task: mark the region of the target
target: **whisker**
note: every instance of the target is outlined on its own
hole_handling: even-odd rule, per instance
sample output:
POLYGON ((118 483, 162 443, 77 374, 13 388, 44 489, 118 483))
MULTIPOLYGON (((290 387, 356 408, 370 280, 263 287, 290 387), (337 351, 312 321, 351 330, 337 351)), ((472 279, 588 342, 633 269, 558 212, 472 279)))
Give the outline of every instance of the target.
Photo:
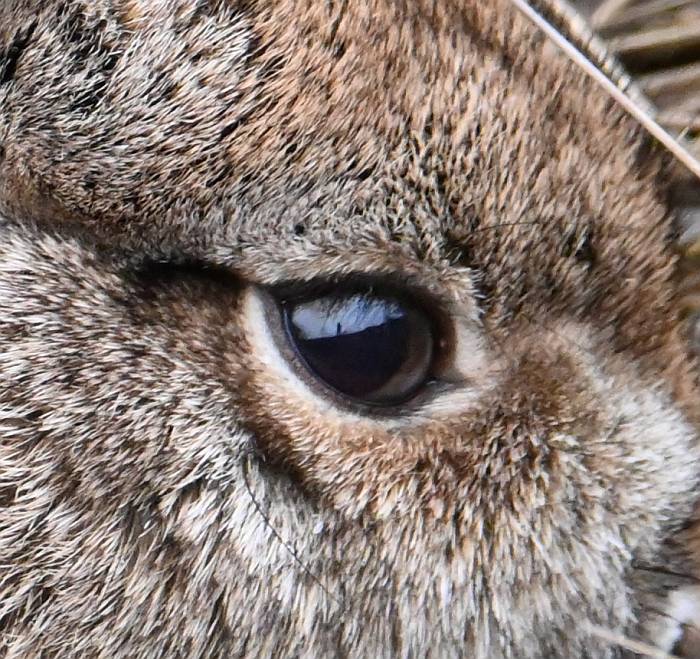
MULTIPOLYGON (((522 226, 547 226, 557 220, 555 219, 550 220, 546 223, 543 219, 537 220, 527 220, 507 222, 502 222, 486 225, 482 225, 468 231, 459 242, 466 242, 471 236, 489 231, 496 231, 501 229, 522 226)), ((640 222, 635 223, 632 222, 628 223, 621 223, 615 225, 620 230, 640 230, 640 222)), ((648 231, 653 231, 657 229, 653 225, 650 227, 646 227, 648 231)), ((572 228, 574 225, 570 225, 562 228, 572 228)))
POLYGON ((302 569, 305 574, 320 586, 324 593, 333 601, 342 606, 343 602, 333 595, 319 577, 313 573, 311 569, 305 564, 293 546, 283 538, 273 525, 269 517, 262 508, 252 490, 249 479, 249 475, 250 455, 246 455, 241 463, 242 472, 244 485, 256 510, 274 536, 291 556, 296 564, 302 569))
POLYGON ((589 350, 570 337, 566 336, 557 330, 546 324, 536 319, 521 309, 517 311, 525 320, 528 323, 534 327, 550 333, 570 346, 583 353, 587 353, 589 350))
POLYGON ((469 232, 469 236, 476 234, 486 231, 499 229, 507 227, 519 226, 526 225, 535 225, 535 226, 544 224, 542 220, 533 220, 531 221, 519 221, 498 223, 492 225, 482 226, 469 232))

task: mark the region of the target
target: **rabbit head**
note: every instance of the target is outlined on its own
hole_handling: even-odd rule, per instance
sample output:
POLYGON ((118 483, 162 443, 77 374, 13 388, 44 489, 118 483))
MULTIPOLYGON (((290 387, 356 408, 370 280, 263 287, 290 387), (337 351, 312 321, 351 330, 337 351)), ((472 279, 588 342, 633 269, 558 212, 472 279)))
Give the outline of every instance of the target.
POLYGON ((670 649, 681 631, 672 603, 690 580, 692 557, 679 535, 691 518, 698 473, 696 383, 674 299, 672 238, 662 158, 641 130, 503 0, 239 0, 4 0, 0 13, 0 334, 2 381, 0 385, 0 626, 8 657, 58 656, 616 657, 621 649, 594 634, 599 627, 670 649))

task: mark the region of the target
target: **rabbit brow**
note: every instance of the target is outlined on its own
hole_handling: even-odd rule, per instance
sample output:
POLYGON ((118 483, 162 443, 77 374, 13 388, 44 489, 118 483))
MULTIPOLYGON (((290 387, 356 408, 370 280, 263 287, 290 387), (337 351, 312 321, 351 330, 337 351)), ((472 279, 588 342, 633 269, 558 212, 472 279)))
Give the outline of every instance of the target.
POLYGON ((637 103, 609 77, 602 71, 544 17, 533 8, 527 0, 510 0, 514 5, 567 55, 570 59, 601 86, 632 116, 655 138, 666 148, 691 172, 700 180, 700 160, 687 149, 684 144, 663 128, 651 114, 637 103))

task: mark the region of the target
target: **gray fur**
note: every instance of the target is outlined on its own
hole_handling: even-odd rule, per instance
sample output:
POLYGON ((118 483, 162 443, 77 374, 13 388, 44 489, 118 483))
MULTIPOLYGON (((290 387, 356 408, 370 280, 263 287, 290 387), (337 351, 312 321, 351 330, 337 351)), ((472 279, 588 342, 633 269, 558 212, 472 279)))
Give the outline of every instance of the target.
POLYGON ((672 596, 696 571, 693 544, 680 532, 691 522, 698 474, 696 382, 675 300, 670 224, 661 157, 636 125, 553 49, 503 0, 204 1, 184 0, 6 0, 0 8, 0 311, 0 652, 8 657, 320 657, 619 657, 620 649, 591 635, 592 624, 669 648, 680 634, 672 596), (455 330, 449 381, 443 390, 392 417, 369 417, 332 400, 286 360, 276 341, 266 285, 314 278, 341 279, 355 272, 393 277, 431 297, 455 330))

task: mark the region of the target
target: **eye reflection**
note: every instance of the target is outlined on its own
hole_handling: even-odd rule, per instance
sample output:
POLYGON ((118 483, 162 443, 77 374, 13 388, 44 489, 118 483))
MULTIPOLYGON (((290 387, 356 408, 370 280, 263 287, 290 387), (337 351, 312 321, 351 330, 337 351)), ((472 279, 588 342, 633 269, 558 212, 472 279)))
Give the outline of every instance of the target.
POLYGON ((431 323, 422 310, 415 305, 392 297, 361 292, 342 295, 328 295, 293 303, 286 302, 282 306, 288 338, 305 365, 323 382, 341 394, 370 405, 394 405, 407 400, 427 381, 433 359, 434 343, 431 323))

